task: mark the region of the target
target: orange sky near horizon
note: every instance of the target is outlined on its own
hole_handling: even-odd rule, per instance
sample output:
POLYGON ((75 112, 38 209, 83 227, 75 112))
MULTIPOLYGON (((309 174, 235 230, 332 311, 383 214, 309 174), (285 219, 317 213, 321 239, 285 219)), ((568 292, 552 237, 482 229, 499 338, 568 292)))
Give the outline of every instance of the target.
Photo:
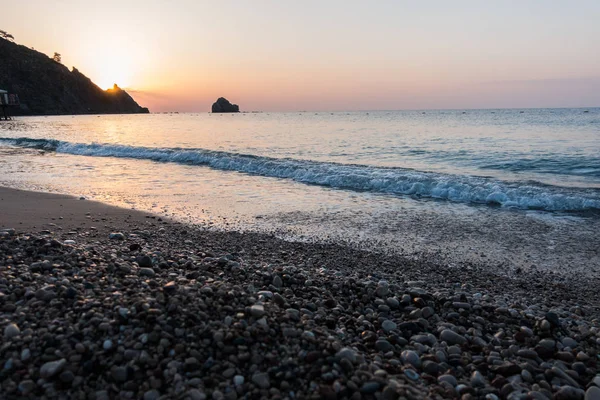
POLYGON ((76 67, 104 89, 115 83, 129 91, 140 104, 154 111, 208 111, 215 98, 223 96, 240 105, 242 110, 290 111, 301 110, 362 110, 389 109, 600 106, 600 52, 595 51, 600 33, 600 3, 586 0, 574 4, 567 1, 506 1, 499 4, 470 0, 453 2, 435 1, 419 4, 407 1, 308 1, 299 3, 271 1, 235 2, 142 0, 93 2, 69 0, 55 1, 31 0, 26 3, 12 3, 4 12, 1 28, 13 34, 17 42, 51 55, 56 51, 62 54, 64 65, 76 67))

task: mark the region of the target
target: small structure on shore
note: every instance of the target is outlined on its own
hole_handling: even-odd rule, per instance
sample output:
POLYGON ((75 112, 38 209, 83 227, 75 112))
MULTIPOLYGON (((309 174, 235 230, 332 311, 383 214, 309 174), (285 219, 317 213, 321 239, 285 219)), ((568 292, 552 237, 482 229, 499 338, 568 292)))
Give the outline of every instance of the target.
POLYGON ((233 104, 223 97, 220 97, 212 106, 212 112, 215 113, 235 113, 239 112, 239 107, 237 104, 233 104))
POLYGON ((14 94, 10 94, 5 90, 0 89, 0 108, 2 108, 2 113, 0 116, 0 120, 4 115, 4 119, 6 120, 10 119, 8 114, 7 109, 11 107, 18 107, 20 104, 19 100, 18 95, 14 94))

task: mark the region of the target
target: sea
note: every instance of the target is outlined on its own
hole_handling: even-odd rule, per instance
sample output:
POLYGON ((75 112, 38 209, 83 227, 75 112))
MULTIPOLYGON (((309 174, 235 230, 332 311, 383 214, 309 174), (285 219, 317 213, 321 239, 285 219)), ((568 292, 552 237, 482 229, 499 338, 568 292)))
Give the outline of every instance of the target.
POLYGON ((211 229, 267 232, 291 240, 335 241, 412 256, 436 255, 455 265, 485 261, 500 266, 565 269, 567 264, 586 263, 580 270, 594 270, 598 264, 600 201, 600 108, 580 109, 514 109, 256 113, 218 114, 209 113, 19 117, 0 123, 0 186, 67 194, 149 212, 211 229))

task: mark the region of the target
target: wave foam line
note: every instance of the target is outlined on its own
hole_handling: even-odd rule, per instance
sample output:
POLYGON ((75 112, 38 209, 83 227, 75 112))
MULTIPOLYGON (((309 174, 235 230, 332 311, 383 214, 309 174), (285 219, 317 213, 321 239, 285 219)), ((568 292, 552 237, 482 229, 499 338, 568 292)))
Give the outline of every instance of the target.
POLYGON ((600 210, 600 192, 593 189, 571 189, 534 183, 504 182, 487 178, 424 172, 399 168, 387 168, 359 165, 353 165, 291 159, 282 159, 201 149, 155 148, 119 145, 74 143, 56 140, 23 138, 0 138, 0 143, 7 145, 28 148, 35 148, 62 153, 82 156, 127 158, 184 164, 208 166, 215 169, 238 172, 261 176, 293 180, 298 182, 342 189, 439 199, 465 203, 486 204, 519 209, 533 209, 551 211, 569 211, 600 210))

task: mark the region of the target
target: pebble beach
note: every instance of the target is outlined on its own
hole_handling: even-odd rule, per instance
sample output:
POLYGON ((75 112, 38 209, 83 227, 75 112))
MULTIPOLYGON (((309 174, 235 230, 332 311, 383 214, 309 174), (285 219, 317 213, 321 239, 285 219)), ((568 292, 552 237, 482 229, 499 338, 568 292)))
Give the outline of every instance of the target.
POLYGON ((490 270, 483 263, 452 267, 425 258, 413 259, 334 244, 288 242, 269 234, 208 231, 143 213, 70 197, 5 189, 0 189, 0 321, 3 337, 0 352, 0 392, 3 398, 144 399, 402 399, 600 399, 599 351, 600 335, 597 278, 519 270, 509 274, 490 270))

